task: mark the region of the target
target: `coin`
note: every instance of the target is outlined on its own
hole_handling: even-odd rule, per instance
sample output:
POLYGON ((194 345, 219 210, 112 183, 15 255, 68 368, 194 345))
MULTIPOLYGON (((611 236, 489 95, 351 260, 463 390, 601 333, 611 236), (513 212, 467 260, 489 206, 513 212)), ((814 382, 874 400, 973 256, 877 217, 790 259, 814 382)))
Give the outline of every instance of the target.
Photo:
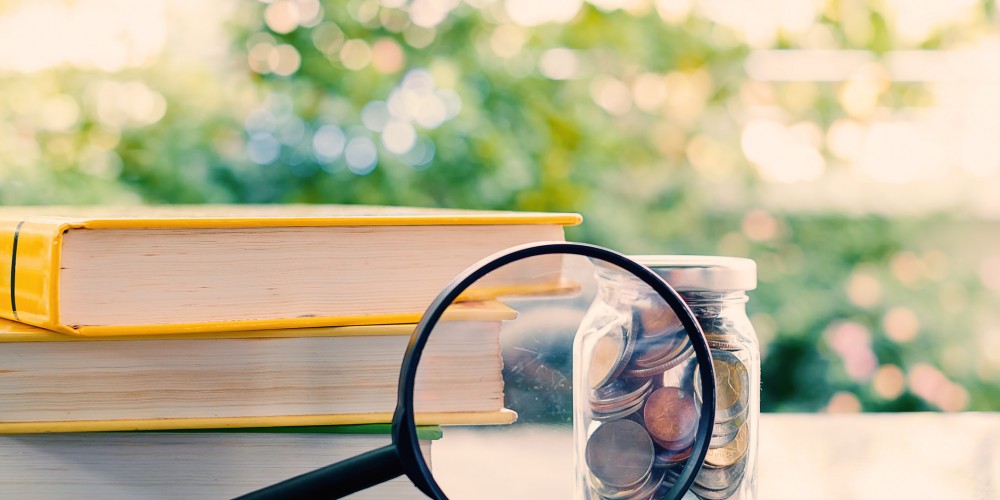
POLYGON ((710 348, 714 350, 721 350, 735 352, 741 351, 745 349, 745 347, 738 336, 712 331, 705 331, 705 337, 710 348))
POLYGON ((649 304, 644 307, 638 308, 637 314, 640 328, 638 335, 648 337, 659 337, 678 332, 684 330, 681 321, 670 307, 661 302, 656 304, 649 304))
POLYGON ((685 441, 695 433, 698 421, 698 411, 693 397, 677 387, 662 387, 652 392, 646 400, 643 412, 643 417, 650 435, 653 439, 666 448, 684 444, 681 448, 686 446, 685 441))
POLYGON ((639 397, 652 386, 652 380, 630 379, 616 379, 591 392, 590 399, 591 403, 595 405, 610 405, 619 403, 632 401, 639 397))
POLYGON ((739 482, 734 482, 724 489, 718 490, 708 489, 701 486, 696 483, 691 485, 690 491, 697 495, 700 498, 704 500, 724 500, 730 498, 739 490, 741 483, 739 482))
POLYGON ((648 378, 665 372, 679 365, 688 359, 695 353, 689 342, 685 348, 675 357, 656 367, 643 369, 635 368, 626 368, 620 375, 624 377, 643 378, 648 378))
POLYGON ((748 460, 746 455, 732 467, 718 468, 705 465, 700 470, 694 482, 705 489, 716 490, 724 490, 734 483, 738 483, 742 480, 748 460))
POLYGON ((639 413, 639 411, 643 406, 644 402, 643 399, 639 399, 630 405, 607 410, 602 412, 595 409, 592 416, 594 420, 603 421, 608 421, 620 419, 639 413))
POLYGON ((732 442, 736 437, 740 428, 746 420, 746 412, 730 421, 724 422, 718 422, 714 424, 713 429, 712 438, 709 445, 710 448, 718 448, 726 445, 732 442))
POLYGON ((622 327, 611 327, 608 332, 597 339, 591 354, 588 377, 591 389, 597 389, 619 375, 627 361, 626 352, 629 343, 627 333, 622 327))
POLYGON ((664 474, 662 470, 651 470, 650 474, 638 485, 630 488, 612 488, 602 483, 595 477, 591 473, 590 478, 594 489, 602 499, 609 500, 628 500, 637 499, 648 500, 655 492, 664 479, 664 474))
POLYGON ((696 438, 696 433, 693 432, 681 440, 675 441, 666 441, 654 439, 654 443, 665 449, 672 450, 682 450, 690 448, 696 438))
POLYGON ((639 337, 636 342, 636 346, 633 357, 630 361, 629 367, 635 369, 651 368, 662 364, 679 355, 689 345, 686 335, 672 335, 655 338, 639 337))
POLYGON ((630 415, 642 407, 644 401, 652 391, 652 381, 648 380, 632 389, 633 382, 629 379, 616 380, 598 390, 591 393, 591 410, 595 420, 612 420, 630 415), (596 401, 592 398, 596 395, 608 398, 596 401))
MULTIPOLYGON (((679 472, 675 472, 671 469, 667 469, 664 481, 663 481, 658 489, 654 494, 652 498, 656 499, 667 498, 674 498, 672 497, 667 497, 673 487, 678 481, 679 477, 679 472)), ((689 490, 684 493, 680 500, 699 500, 697 496, 691 491, 689 490)))
POLYGON ((654 452, 652 439, 642 426, 632 420, 615 420, 601 424, 592 434, 587 441, 585 452, 587 465, 592 474, 604 485, 613 488, 629 488, 641 483, 651 471, 654 452))
POLYGON ((648 500, 657 491, 664 478, 664 471, 653 471, 645 482, 637 488, 628 492, 622 496, 622 500, 648 500))
POLYGON ((670 467, 677 464, 682 463, 690 457, 693 448, 689 446, 686 448, 678 451, 664 448, 660 448, 655 452, 653 466, 656 468, 663 468, 670 467))
POLYGON ((704 460, 704 464, 708 466, 719 468, 731 467, 745 456, 749 447, 749 439, 746 423, 739 430, 734 440, 725 446, 717 448, 710 448, 707 453, 704 460))
POLYGON ((749 378, 747 368, 741 360, 731 353, 724 351, 713 351, 713 365, 715 370, 716 386, 716 409, 715 418, 717 422, 730 420, 745 412, 749 397, 749 378))

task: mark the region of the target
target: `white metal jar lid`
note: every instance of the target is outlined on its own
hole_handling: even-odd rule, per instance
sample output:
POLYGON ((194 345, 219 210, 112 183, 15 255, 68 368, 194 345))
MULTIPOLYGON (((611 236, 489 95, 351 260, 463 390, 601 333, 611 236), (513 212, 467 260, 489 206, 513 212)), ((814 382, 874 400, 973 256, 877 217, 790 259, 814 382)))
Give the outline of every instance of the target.
POLYGON ((650 268, 662 277, 674 288, 679 291, 743 291, 755 289, 757 285, 756 264, 752 259, 729 257, 678 255, 637 255, 629 258, 650 268))

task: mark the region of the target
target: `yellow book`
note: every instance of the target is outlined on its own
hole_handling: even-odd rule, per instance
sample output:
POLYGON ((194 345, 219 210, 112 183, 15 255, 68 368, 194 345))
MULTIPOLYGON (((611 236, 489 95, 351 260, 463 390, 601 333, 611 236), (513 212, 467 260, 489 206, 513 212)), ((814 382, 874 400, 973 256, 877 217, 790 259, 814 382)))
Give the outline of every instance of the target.
MULTIPOLYGON (((462 270, 492 253, 527 242, 564 240, 564 226, 580 223, 580 215, 569 214, 325 205, 287 205, 275 206, 48 207, 0 207, 0 287, 0 317, 70 334, 89 336, 236 331, 364 324, 411 323, 417 321, 429 302, 462 270)), ((492 284, 498 287, 548 284, 531 282, 533 274, 529 270, 492 284)))
MULTIPOLYGON (((182 335, 84 337, 61 334, 10 321, 0 321, 0 434, 34 433, 361 424, 390 422, 395 407, 400 367, 414 324, 325 327, 182 335)), ((450 308, 436 328, 423 356, 429 362, 416 391, 418 424, 497 424, 513 422, 515 414, 504 409, 499 336, 502 321, 515 317, 515 311, 497 302, 463 304, 450 308)))

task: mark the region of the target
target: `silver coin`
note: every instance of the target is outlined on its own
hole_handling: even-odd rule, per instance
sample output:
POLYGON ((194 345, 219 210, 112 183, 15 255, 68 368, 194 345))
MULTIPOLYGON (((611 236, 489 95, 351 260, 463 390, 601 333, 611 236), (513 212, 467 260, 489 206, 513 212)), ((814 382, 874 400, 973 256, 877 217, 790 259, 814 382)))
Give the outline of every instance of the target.
POLYGON ((612 411, 604 412, 592 411, 592 416, 594 420, 601 421, 612 421, 628 417, 637 412, 643 407, 646 398, 644 397, 637 400, 628 406, 623 407, 612 411))
POLYGON ((697 495, 700 498, 704 500, 725 500, 731 498, 739 489, 742 483, 736 482, 728 486, 727 488, 718 490, 708 489, 698 485, 697 483, 692 484, 690 491, 697 495))
POLYGON ((681 353, 658 366, 646 369, 638 369, 628 368, 622 372, 622 377, 645 378, 652 377, 663 373, 679 365, 691 357, 694 353, 693 347, 688 343, 686 347, 681 353))
POLYGON ((724 468, 718 468, 707 465, 703 465, 695 479, 695 483, 703 488, 711 490, 725 490, 735 483, 739 483, 743 478, 748 460, 748 456, 744 456, 741 460, 732 466, 724 468))
POLYGON ((636 342, 636 348, 629 364, 629 369, 643 369, 652 368, 663 364, 683 353, 690 343, 686 335, 680 335, 675 337, 649 338, 639 337, 636 342))
MULTIPOLYGON (((653 471, 648 479, 639 487, 620 498, 624 500, 646 500, 652 497, 657 490, 662 482, 664 477, 664 471, 653 471)), ((611 500, 618 500, 616 499, 608 499, 611 500)))
POLYGON ((590 362, 588 366, 588 381, 592 390, 598 389, 613 380, 620 375, 628 360, 627 354, 630 347, 634 348, 634 343, 629 341, 628 329, 620 325, 612 325, 607 332, 597 339, 591 352, 590 362))
POLYGON ((663 479, 663 475, 662 471, 652 470, 648 476, 637 486, 630 488, 612 488, 602 483, 595 477, 591 474, 590 476, 594 492, 598 494, 602 499, 609 500, 618 500, 649 499, 656 491, 663 479))
POLYGON ((632 488, 642 483, 650 473, 652 469, 654 450, 652 439, 643 427, 634 421, 620 419, 601 424, 589 437, 585 449, 586 462, 590 471, 601 484, 608 487, 618 489, 632 488))
MULTIPOLYGON (((665 470, 665 475, 664 480, 654 494, 652 498, 657 499, 664 498, 678 481, 680 472, 680 467, 665 470)), ((689 490, 682 495, 681 500, 698 500, 697 496, 689 490)))
POLYGON ((653 390, 653 386, 650 382, 649 386, 644 384, 641 388, 643 392, 634 393, 630 399, 622 399, 610 404, 591 402, 591 407, 592 413, 599 414, 608 414, 617 413, 627 408, 631 408, 643 402, 650 394, 653 390))
POLYGON ((651 388, 652 380, 630 379, 621 378, 614 380, 607 384, 591 392, 590 397, 590 403, 597 405, 611 405, 631 402, 642 396, 642 394, 651 388))
POLYGON ((747 414, 744 412, 733 419, 725 422, 716 422, 713 427, 713 432, 710 444, 710 448, 718 448, 727 445, 735 439, 739 430, 745 422, 747 414))

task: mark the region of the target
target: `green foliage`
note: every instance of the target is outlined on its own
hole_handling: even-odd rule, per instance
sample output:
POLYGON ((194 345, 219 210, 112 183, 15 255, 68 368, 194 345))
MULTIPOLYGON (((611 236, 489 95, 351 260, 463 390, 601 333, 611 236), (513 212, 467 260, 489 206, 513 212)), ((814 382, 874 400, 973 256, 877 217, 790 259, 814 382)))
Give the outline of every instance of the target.
MULTIPOLYGON (((525 28, 509 23, 499 2, 477 9, 463 3, 432 29, 413 25, 406 11, 368 0, 328 1, 318 22, 277 34, 262 21, 267 4, 242 3, 233 17, 231 59, 215 70, 158 65, 111 75, 93 71, 56 70, 0 81, 0 200, 5 204, 60 203, 354 203, 581 212, 585 223, 568 231, 569 239, 596 243, 630 253, 682 253, 747 256, 759 263, 760 287, 751 294, 750 313, 764 344, 763 409, 822 411, 837 393, 853 394, 865 411, 896 411, 962 407, 931 396, 967 392, 970 409, 1000 410, 999 363, 980 349, 998 299, 977 278, 985 234, 996 230, 954 217, 909 218, 798 213, 769 209, 759 177, 740 150, 740 119, 751 101, 780 110, 786 116, 826 127, 846 115, 834 84, 762 83, 748 81, 744 64, 750 49, 731 29, 695 15, 675 24, 666 23, 654 12, 603 12, 588 4, 572 21, 525 28), (163 100, 167 106, 156 120, 130 115, 132 94, 163 100), (56 124, 41 111, 67 98, 77 118, 56 124), (848 367, 871 352, 877 365, 848 367), (395 135, 385 131, 390 119, 398 126, 395 135), (918 396, 913 387, 935 386, 918 396)), ((843 48, 863 48, 879 54, 895 47, 884 13, 872 9, 851 28, 825 14, 819 22, 843 48)), ((911 84, 895 86, 878 98, 891 108, 926 100, 926 89, 911 84)), ((926 42, 936 47, 959 34, 942 31, 926 42)), ((802 40, 782 34, 777 46, 795 48, 802 40)))

